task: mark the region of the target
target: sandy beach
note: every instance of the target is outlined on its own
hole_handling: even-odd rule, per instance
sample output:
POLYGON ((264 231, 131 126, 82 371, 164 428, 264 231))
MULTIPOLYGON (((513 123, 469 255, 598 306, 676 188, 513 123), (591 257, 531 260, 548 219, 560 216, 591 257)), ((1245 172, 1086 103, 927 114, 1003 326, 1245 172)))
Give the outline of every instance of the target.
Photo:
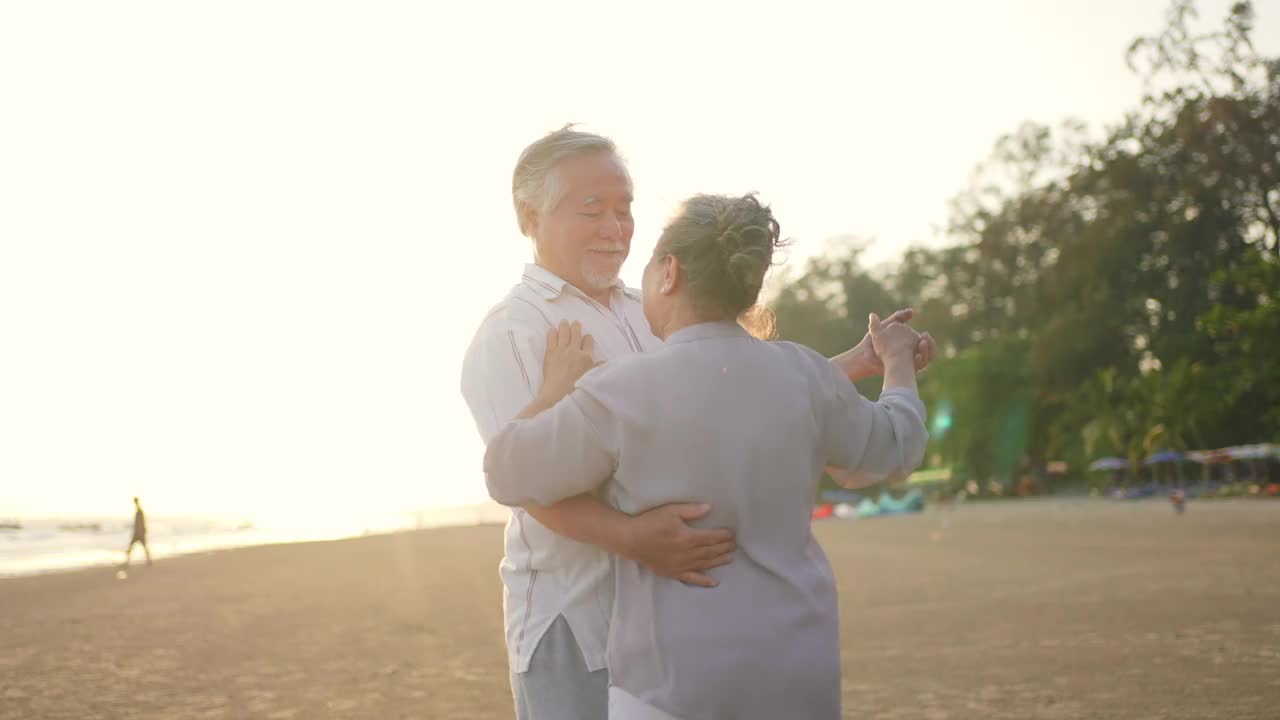
MULTIPOLYGON (((1197 502, 1180 518, 1164 502, 1073 501, 988 502, 905 517, 819 523, 816 531, 838 574, 841 596, 846 714, 847 718, 1280 718, 1280 501, 1197 502)), ((331 542, 258 547, 171 559, 132 569, 125 580, 104 569, 0 580, 0 719, 71 718, 508 718, 512 710, 502 641, 499 526, 436 529, 331 542)))

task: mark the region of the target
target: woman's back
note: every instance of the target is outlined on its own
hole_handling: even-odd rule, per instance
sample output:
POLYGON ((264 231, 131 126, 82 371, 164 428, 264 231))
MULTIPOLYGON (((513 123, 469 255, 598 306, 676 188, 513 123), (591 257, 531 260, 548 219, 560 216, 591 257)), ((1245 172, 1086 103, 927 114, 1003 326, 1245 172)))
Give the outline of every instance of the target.
POLYGON ((810 518, 817 482, 826 463, 821 451, 821 408, 814 406, 818 395, 813 372, 805 372, 812 352, 789 343, 768 343, 752 337, 735 324, 709 323, 688 328, 673 336, 660 351, 628 358, 625 366, 606 369, 615 376, 596 386, 589 375, 583 382, 616 420, 619 450, 614 480, 609 487, 611 502, 630 514, 667 502, 686 501, 712 504, 712 513, 699 524, 737 529, 739 547, 748 553, 794 560, 810 538, 810 518))
POLYGON ((820 432, 813 402, 812 378, 799 369, 796 348, 757 341, 735 326, 701 325, 673 338, 662 350, 642 359, 622 383, 651 405, 627 418, 615 478, 608 488, 610 503, 631 514, 672 501, 707 502, 713 509, 704 526, 734 528, 739 550, 732 563, 709 573, 720 583, 716 588, 697 588, 657 576, 628 560, 616 562, 617 589, 610 641, 611 682, 641 700, 683 718, 839 717, 838 609, 831 568, 810 533, 810 513, 823 462, 819 455, 820 432))
MULTIPOLYGON (((810 531, 811 509, 823 468, 834 458, 832 444, 868 444, 869 435, 834 438, 830 405, 842 382, 845 393, 857 394, 818 354, 794 344, 757 341, 733 323, 706 323, 674 333, 662 349, 586 376, 575 395, 606 443, 616 448, 614 480, 607 486, 610 503, 631 514, 669 502, 707 502, 713 509, 700 525, 734 528, 739 551, 731 564, 710 572, 720 585, 712 589, 692 587, 658 576, 628 560, 616 561, 617 589, 610 640, 611 683, 650 704, 682 718, 839 717, 838 607, 831 568, 810 531)), ((860 399, 870 413, 876 405, 860 399)))

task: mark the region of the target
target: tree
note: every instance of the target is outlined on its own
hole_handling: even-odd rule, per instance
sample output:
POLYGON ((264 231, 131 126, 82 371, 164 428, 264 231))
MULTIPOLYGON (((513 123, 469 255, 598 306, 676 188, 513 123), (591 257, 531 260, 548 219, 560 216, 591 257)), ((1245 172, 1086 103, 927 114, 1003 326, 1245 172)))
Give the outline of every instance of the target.
POLYGON ((1068 458, 1077 469, 1097 454, 1122 454, 1135 462, 1156 447, 1191 448, 1280 439, 1280 259, 1280 60, 1260 57, 1249 40, 1255 18, 1251 2, 1235 3, 1219 29, 1195 31, 1195 7, 1189 0, 1173 0, 1162 31, 1134 41, 1125 59, 1144 79, 1142 102, 1102 136, 1092 139, 1078 122, 1052 127, 1028 124, 1003 137, 952 204, 947 247, 908 249, 892 276, 882 283, 859 268, 857 246, 846 243, 789 279, 774 298, 782 335, 833 353, 860 339, 867 310, 907 305, 917 308, 919 328, 931 331, 945 352, 922 384, 937 427, 930 452, 981 475, 1008 472, 1010 457, 1068 458), (1022 443, 1015 453, 1001 443, 1022 443))

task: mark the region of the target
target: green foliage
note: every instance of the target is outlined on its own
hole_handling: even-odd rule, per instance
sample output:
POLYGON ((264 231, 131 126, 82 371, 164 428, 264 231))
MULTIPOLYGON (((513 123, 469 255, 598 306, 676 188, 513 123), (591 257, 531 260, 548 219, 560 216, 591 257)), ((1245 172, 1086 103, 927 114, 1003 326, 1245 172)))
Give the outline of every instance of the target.
POLYGON ((1028 433, 1033 424, 1034 406, 1034 390, 1027 372, 1026 362, 1028 343, 1023 337, 998 338, 970 347, 928 371, 921 382, 921 395, 930 411, 931 451, 979 477, 999 476, 1008 478, 1015 472, 1027 447, 1028 433))
POLYGON ((1140 105, 1100 139, 1090 140, 1081 125, 1067 122, 1056 128, 1028 124, 1002 139, 952 206, 951 244, 939 249, 910 248, 892 274, 870 274, 858 265, 858 246, 847 243, 790 278, 773 300, 781 335, 834 355, 862 338, 866 314, 910 304, 918 310, 917 328, 931 331, 945 352, 921 381, 934 432, 930 453, 981 478, 1010 476, 1024 455, 1034 460, 1065 459, 1078 471, 1093 457, 1118 454, 1135 462, 1159 447, 1184 449, 1280 439, 1280 62, 1256 55, 1249 38, 1255 20, 1252 4, 1236 2, 1219 30, 1197 33, 1193 3, 1174 0, 1161 33, 1134 41, 1126 59, 1143 77, 1145 92, 1140 105))

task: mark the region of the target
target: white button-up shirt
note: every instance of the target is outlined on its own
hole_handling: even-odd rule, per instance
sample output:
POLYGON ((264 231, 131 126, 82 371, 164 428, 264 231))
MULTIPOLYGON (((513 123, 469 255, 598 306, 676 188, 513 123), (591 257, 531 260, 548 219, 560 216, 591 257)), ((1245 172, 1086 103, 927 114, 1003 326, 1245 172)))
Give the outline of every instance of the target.
MULTIPOLYGON (((564 320, 581 322, 584 333, 593 336, 596 360, 610 360, 632 353, 652 350, 660 346, 643 314, 639 292, 617 283, 607 308, 546 269, 532 264, 526 266, 520 283, 485 316, 465 356, 462 375, 462 392, 486 444, 533 399, 541 384, 547 330, 564 320)), ((499 567, 504 586, 505 627, 510 667, 517 672, 527 672, 531 656, 542 636, 558 616, 564 615, 591 671, 605 667, 609 620, 612 614, 614 589, 611 558, 604 550, 557 535, 520 508, 513 508, 505 533, 505 555, 499 567)))

